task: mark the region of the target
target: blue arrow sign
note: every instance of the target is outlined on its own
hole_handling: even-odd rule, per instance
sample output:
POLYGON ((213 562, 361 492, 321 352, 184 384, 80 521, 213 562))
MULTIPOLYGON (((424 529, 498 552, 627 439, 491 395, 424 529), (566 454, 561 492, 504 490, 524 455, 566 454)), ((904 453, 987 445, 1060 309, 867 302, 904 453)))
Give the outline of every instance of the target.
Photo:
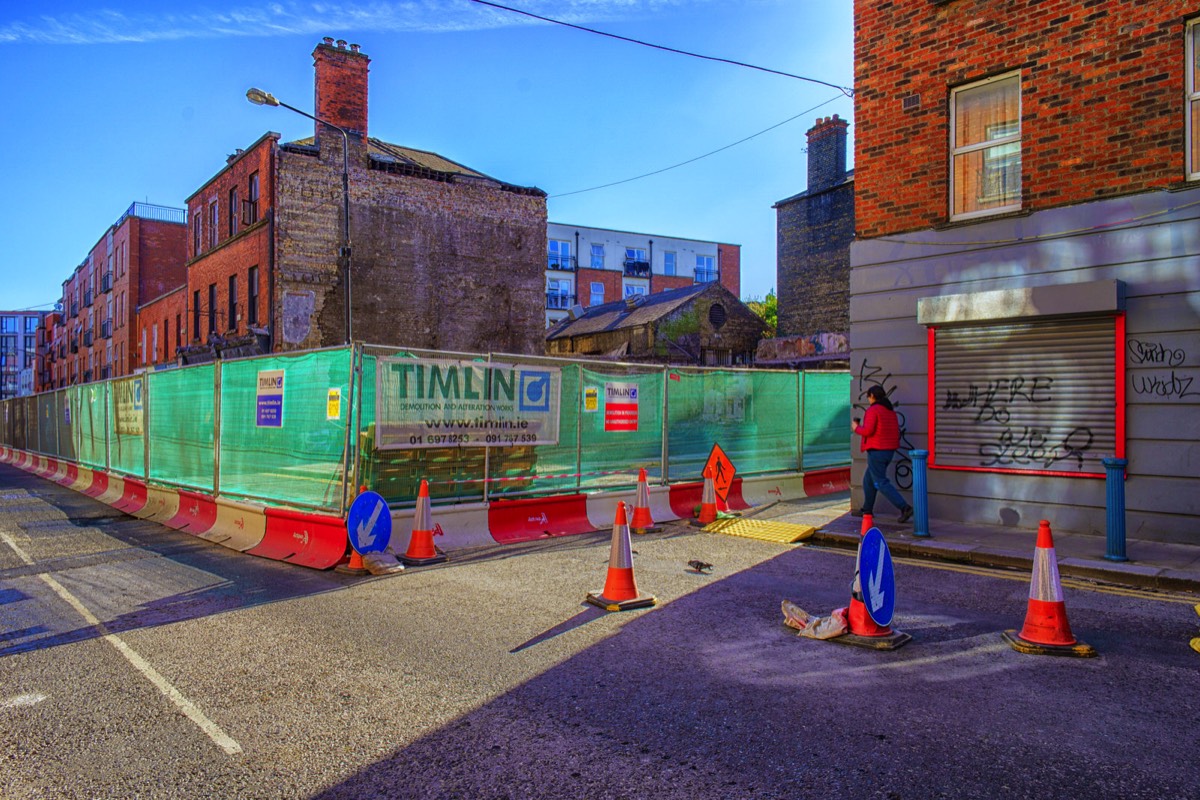
POLYGON ((359 495, 351 505, 347 518, 347 529, 351 546, 359 555, 384 551, 388 546, 392 530, 392 523, 390 511, 384 498, 377 493, 368 491, 359 495))
POLYGON ((863 601, 868 614, 877 625, 886 627, 892 622, 895 604, 895 582, 892 560, 885 539, 878 528, 872 527, 864 536, 860 544, 858 556, 858 574, 860 579, 863 601))

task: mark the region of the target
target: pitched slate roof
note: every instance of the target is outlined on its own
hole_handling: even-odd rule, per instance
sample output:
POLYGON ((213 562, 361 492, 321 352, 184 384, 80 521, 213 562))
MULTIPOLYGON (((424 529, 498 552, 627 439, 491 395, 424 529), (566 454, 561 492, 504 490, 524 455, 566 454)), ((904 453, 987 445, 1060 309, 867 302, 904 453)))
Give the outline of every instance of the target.
MULTIPOLYGON (((493 183, 501 187, 533 194, 542 194, 541 190, 531 187, 522 187, 499 180, 432 152, 386 142, 373 137, 368 137, 368 155, 373 163, 385 169, 394 168, 401 171, 410 172, 443 179, 451 177, 464 178, 493 183)), ((315 138, 311 136, 288 143, 286 147, 304 151, 316 152, 315 138)))
POLYGON ((574 320, 567 318, 551 329, 546 338, 550 340, 606 331, 643 326, 661 319, 687 303, 715 284, 703 283, 642 296, 639 305, 630 309, 625 299, 588 308, 582 316, 574 320))

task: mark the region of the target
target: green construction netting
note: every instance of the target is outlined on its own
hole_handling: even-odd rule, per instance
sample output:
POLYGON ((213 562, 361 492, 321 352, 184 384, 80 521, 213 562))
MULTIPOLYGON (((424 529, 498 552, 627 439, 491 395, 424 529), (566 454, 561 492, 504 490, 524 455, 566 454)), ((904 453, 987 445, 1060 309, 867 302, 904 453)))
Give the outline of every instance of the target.
POLYGON ((340 349, 293 355, 237 360, 223 363, 220 378, 220 493, 326 508, 339 508, 342 501, 344 453, 352 406, 349 385, 352 350, 340 349), (282 390, 272 382, 282 378, 282 390))
POLYGON ((59 429, 57 424, 58 420, 56 405, 56 397, 54 393, 44 393, 34 398, 37 405, 38 451, 43 454, 58 457, 59 453, 58 437, 59 429))
POLYGON ((75 428, 77 448, 77 461, 87 466, 103 469, 107 467, 106 449, 107 414, 107 383, 92 383, 69 389, 72 422, 75 428))
POLYGON ((75 436, 67 389, 62 389, 55 392, 55 405, 59 423, 58 444, 60 457, 73 461, 77 459, 77 451, 75 443, 75 436))
POLYGON ((215 369, 213 363, 147 373, 148 432, 150 439, 148 472, 150 478, 160 482, 209 491, 213 489, 214 471, 214 391, 215 369))
POLYGON ((145 395, 145 376, 135 376, 130 378, 114 379, 109 384, 109 415, 108 420, 109 442, 109 463, 112 470, 138 477, 145 477, 144 399, 145 395))
POLYGON ((803 469, 807 471, 848 464, 850 459, 849 445, 850 401, 850 374, 842 372, 831 373, 811 372, 803 374, 803 404, 804 414, 803 447, 803 469))
MULTIPOLYGON (((662 368, 614 367, 580 367, 580 386, 570 409, 578 417, 581 484, 584 488, 635 486, 640 468, 645 468, 649 479, 660 479, 662 470, 663 392, 664 378, 662 368)), ((566 416, 568 408, 564 395, 563 411, 566 416)))
POLYGON ((704 465, 714 444, 719 444, 740 475, 779 471, 795 471, 798 465, 797 442, 797 377, 794 373, 721 370, 697 373, 674 371, 668 375, 668 474, 673 482, 701 479, 704 465))
POLYGON ((653 481, 663 478, 664 440, 668 475, 672 482, 697 480, 714 443, 720 445, 741 475, 841 466, 849 462, 847 426, 851 377, 846 373, 797 373, 723 369, 671 368, 496 356, 495 361, 559 374, 560 395, 557 444, 376 449, 377 366, 380 356, 487 362, 484 356, 371 348, 363 353, 361 393, 349 386, 352 350, 340 349, 235 360, 206 364, 73 387, 38 396, 4 401, 0 436, 6 444, 136 476, 146 476, 158 482, 211 491, 217 467, 220 493, 319 508, 341 507, 346 426, 357 426, 350 459, 357 458, 358 483, 382 494, 392 505, 412 504, 424 478, 435 501, 470 502, 496 497, 632 486, 641 467, 653 481), (220 453, 214 453, 214 425, 219 416, 220 453))

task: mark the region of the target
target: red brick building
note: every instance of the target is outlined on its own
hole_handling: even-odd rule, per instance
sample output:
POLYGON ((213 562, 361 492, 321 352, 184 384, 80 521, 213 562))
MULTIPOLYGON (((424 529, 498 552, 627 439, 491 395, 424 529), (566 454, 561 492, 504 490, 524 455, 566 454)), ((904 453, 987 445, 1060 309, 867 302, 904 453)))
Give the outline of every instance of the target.
MULTIPOLYGON (((292 350, 343 344, 351 327, 353 339, 373 343, 464 351, 542 352, 543 254, 546 227, 545 192, 507 184, 435 154, 395 145, 367 136, 368 57, 356 46, 327 39, 314 50, 317 117, 346 131, 346 137, 327 125, 315 122, 315 137, 284 143, 272 132, 228 159, 226 166, 188 199, 187 288, 184 297, 183 361, 196 362, 221 354, 292 350), (345 232, 350 235, 351 318, 347 326, 345 232)), ((170 294, 143 307, 148 333, 171 320, 180 298, 170 294)), ((281 125, 290 111, 265 109, 281 125)))
POLYGON ((1136 537, 1195 542, 1200 496, 1186 489, 1200 435, 1200 258, 1194 209, 1200 202, 1200 3, 1177 0, 1090 0, 996 3, 979 0, 856 1, 855 186, 856 241, 851 245, 850 320, 855 403, 876 382, 889 391, 905 429, 894 477, 903 490, 911 484, 910 450, 928 452, 930 514, 941 518, 1035 529, 1039 518, 1052 520, 1055 528, 1101 535, 1106 531, 1106 471, 1123 475, 1128 527, 1136 537))
POLYGON ((184 282, 186 228, 182 209, 134 202, 105 233, 63 285, 61 320, 43 334, 53 356, 47 358, 48 385, 38 384, 42 388, 53 388, 131 374, 141 366, 136 315, 141 298, 159 294, 184 282))

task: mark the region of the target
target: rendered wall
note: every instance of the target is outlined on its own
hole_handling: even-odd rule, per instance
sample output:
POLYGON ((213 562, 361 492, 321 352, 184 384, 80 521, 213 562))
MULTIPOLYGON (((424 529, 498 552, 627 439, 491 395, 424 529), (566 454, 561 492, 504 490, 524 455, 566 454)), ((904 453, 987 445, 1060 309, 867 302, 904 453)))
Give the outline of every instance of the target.
MULTIPOLYGON (((1200 471, 1200 233, 1189 205, 1200 203, 1200 188, 1181 192, 1156 192, 1050 210, 1023 217, 1000 219, 938 232, 930 231, 856 242, 851 249, 851 395, 856 407, 865 408, 865 389, 878 382, 891 391, 904 431, 902 449, 928 448, 928 400, 927 328, 917 323, 918 298, 998 290, 1116 280, 1126 283, 1126 334, 1123 342, 1126 372, 1127 533, 1130 539, 1200 542, 1196 521, 1200 514, 1196 476, 1200 471)), ((1039 519, 1050 519, 1055 529, 1105 534, 1105 489, 1104 480, 937 470, 929 472, 930 512, 934 518, 1007 525, 1035 531, 1039 519)), ((864 461, 856 451, 852 472, 854 504, 860 504, 864 461)), ((903 458, 893 472, 906 498, 911 488, 910 463, 903 458)), ((878 501, 876 512, 891 514, 885 500, 878 501)))

